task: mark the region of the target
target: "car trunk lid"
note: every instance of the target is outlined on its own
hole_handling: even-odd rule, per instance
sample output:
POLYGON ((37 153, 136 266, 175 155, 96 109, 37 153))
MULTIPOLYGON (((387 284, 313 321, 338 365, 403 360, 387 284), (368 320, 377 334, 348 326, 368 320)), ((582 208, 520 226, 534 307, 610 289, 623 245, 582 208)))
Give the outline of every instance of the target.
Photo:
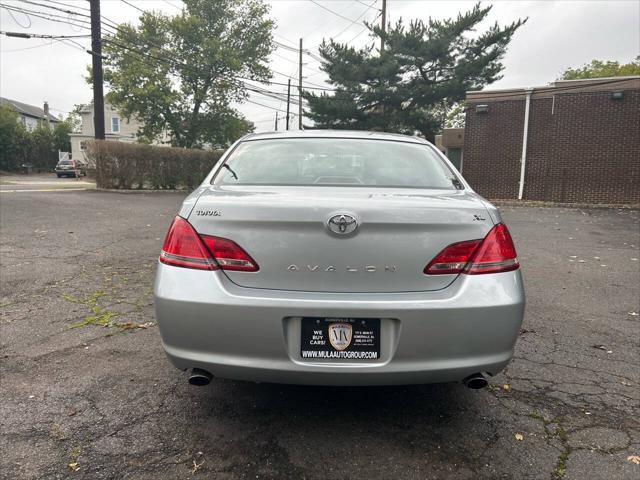
POLYGON ((423 268, 446 246, 455 242, 483 238, 493 225, 484 205, 475 193, 462 190, 440 190, 344 187, 212 186, 202 193, 188 219, 199 234, 231 239, 243 248, 260 265, 257 272, 224 271, 231 281, 242 287, 320 292, 399 292, 439 290, 447 287, 458 275, 424 275, 423 268), (354 217, 359 224, 354 232, 345 234, 333 233, 328 226, 328 219, 345 214, 354 217))

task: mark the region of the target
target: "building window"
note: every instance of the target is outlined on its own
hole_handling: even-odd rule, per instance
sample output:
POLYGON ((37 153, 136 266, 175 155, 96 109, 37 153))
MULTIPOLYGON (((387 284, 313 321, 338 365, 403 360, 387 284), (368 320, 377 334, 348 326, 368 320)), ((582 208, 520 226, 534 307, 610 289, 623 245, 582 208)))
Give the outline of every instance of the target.
POLYGON ((80 141, 80 150, 86 150, 86 145, 87 147, 86 141, 80 141))
POLYGON ((111 127, 112 133, 119 133, 120 131, 120 121, 119 117, 111 117, 111 127))

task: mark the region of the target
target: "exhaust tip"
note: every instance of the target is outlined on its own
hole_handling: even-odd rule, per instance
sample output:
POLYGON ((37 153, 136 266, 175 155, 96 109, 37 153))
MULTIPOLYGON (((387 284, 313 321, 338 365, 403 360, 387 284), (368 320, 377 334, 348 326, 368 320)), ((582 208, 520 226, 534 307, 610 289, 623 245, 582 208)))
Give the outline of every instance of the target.
POLYGON ((213 376, 208 372, 204 370, 197 368, 193 368, 189 377, 188 381, 191 385, 198 386, 205 386, 209 384, 213 376))
POLYGON ((488 385, 487 381, 481 373, 477 373, 469 376, 464 379, 463 382, 465 386, 471 389, 480 389, 484 388, 488 385))

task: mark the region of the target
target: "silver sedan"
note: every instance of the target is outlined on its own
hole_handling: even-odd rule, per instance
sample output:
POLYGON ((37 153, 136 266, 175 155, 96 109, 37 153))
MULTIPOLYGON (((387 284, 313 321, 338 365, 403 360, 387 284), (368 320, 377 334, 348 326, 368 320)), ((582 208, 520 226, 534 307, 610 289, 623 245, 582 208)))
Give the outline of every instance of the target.
POLYGON ((185 201, 169 229, 159 259, 154 292, 156 313, 165 351, 176 368, 191 371, 190 383, 204 386, 214 376, 252 381, 328 385, 368 385, 461 382, 474 389, 487 385, 486 376, 498 374, 510 360, 523 317, 524 288, 513 241, 496 208, 474 192, 446 158, 429 143, 414 137, 379 133, 344 131, 304 131, 249 135, 232 145, 200 186, 185 201))

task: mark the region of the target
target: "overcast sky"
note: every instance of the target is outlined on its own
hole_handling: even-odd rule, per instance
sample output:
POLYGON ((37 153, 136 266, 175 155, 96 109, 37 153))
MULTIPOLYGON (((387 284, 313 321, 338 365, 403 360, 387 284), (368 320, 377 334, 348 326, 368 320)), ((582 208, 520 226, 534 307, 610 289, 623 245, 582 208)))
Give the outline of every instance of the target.
MULTIPOLYGON (((516 33, 505 59, 504 79, 486 88, 506 88, 544 85, 552 81, 567 67, 578 67, 594 58, 627 63, 640 53, 640 0, 598 1, 504 1, 484 2, 495 5, 485 26, 497 21, 503 25, 519 18, 529 17, 529 21, 516 33)), ((78 46, 48 40, 11 38, 1 35, 0 40, 0 96, 40 106, 46 99, 55 115, 66 114, 77 104, 89 102, 92 98, 91 87, 84 82, 89 55, 78 46)), ((370 42, 361 21, 376 19, 382 0, 317 0, 333 13, 308 0, 271 0, 271 17, 276 20, 275 41, 297 48, 299 39, 303 37, 304 47, 317 53, 317 46, 323 38, 336 37, 341 41, 361 45, 370 42)), ((389 22, 419 18, 447 18, 472 8, 474 1, 387 0, 389 22)), ((0 30, 33 33, 77 35, 88 33, 67 14, 52 11, 73 24, 56 23, 40 18, 14 13, 13 17, 4 9, 0 9, 0 30)), ((261 130, 272 130, 275 116, 273 108, 286 109, 285 103, 256 94, 250 98, 271 108, 246 103, 239 108, 261 130)), ((277 73, 272 80, 287 83, 286 75, 297 78, 298 66, 297 53, 284 48, 278 48, 271 58, 272 69, 277 73)), ((116 23, 127 22, 136 23, 140 12, 119 0, 102 0, 102 15, 116 23)), ((140 8, 174 14, 180 11, 181 0, 127 0, 140 8)), ((305 54, 303 72, 306 83, 323 85, 325 77, 316 61, 305 54)), ((17 5, 37 11, 48 11, 43 7, 12 0, 0 0, 0 4, 17 5)), ((88 7, 86 0, 56 0, 79 9, 88 7)), ((79 37, 78 42, 87 49, 91 39, 79 37)), ((269 89, 286 92, 286 87, 272 85, 269 89)), ((47 0, 32 0, 41 4, 47 0)))

